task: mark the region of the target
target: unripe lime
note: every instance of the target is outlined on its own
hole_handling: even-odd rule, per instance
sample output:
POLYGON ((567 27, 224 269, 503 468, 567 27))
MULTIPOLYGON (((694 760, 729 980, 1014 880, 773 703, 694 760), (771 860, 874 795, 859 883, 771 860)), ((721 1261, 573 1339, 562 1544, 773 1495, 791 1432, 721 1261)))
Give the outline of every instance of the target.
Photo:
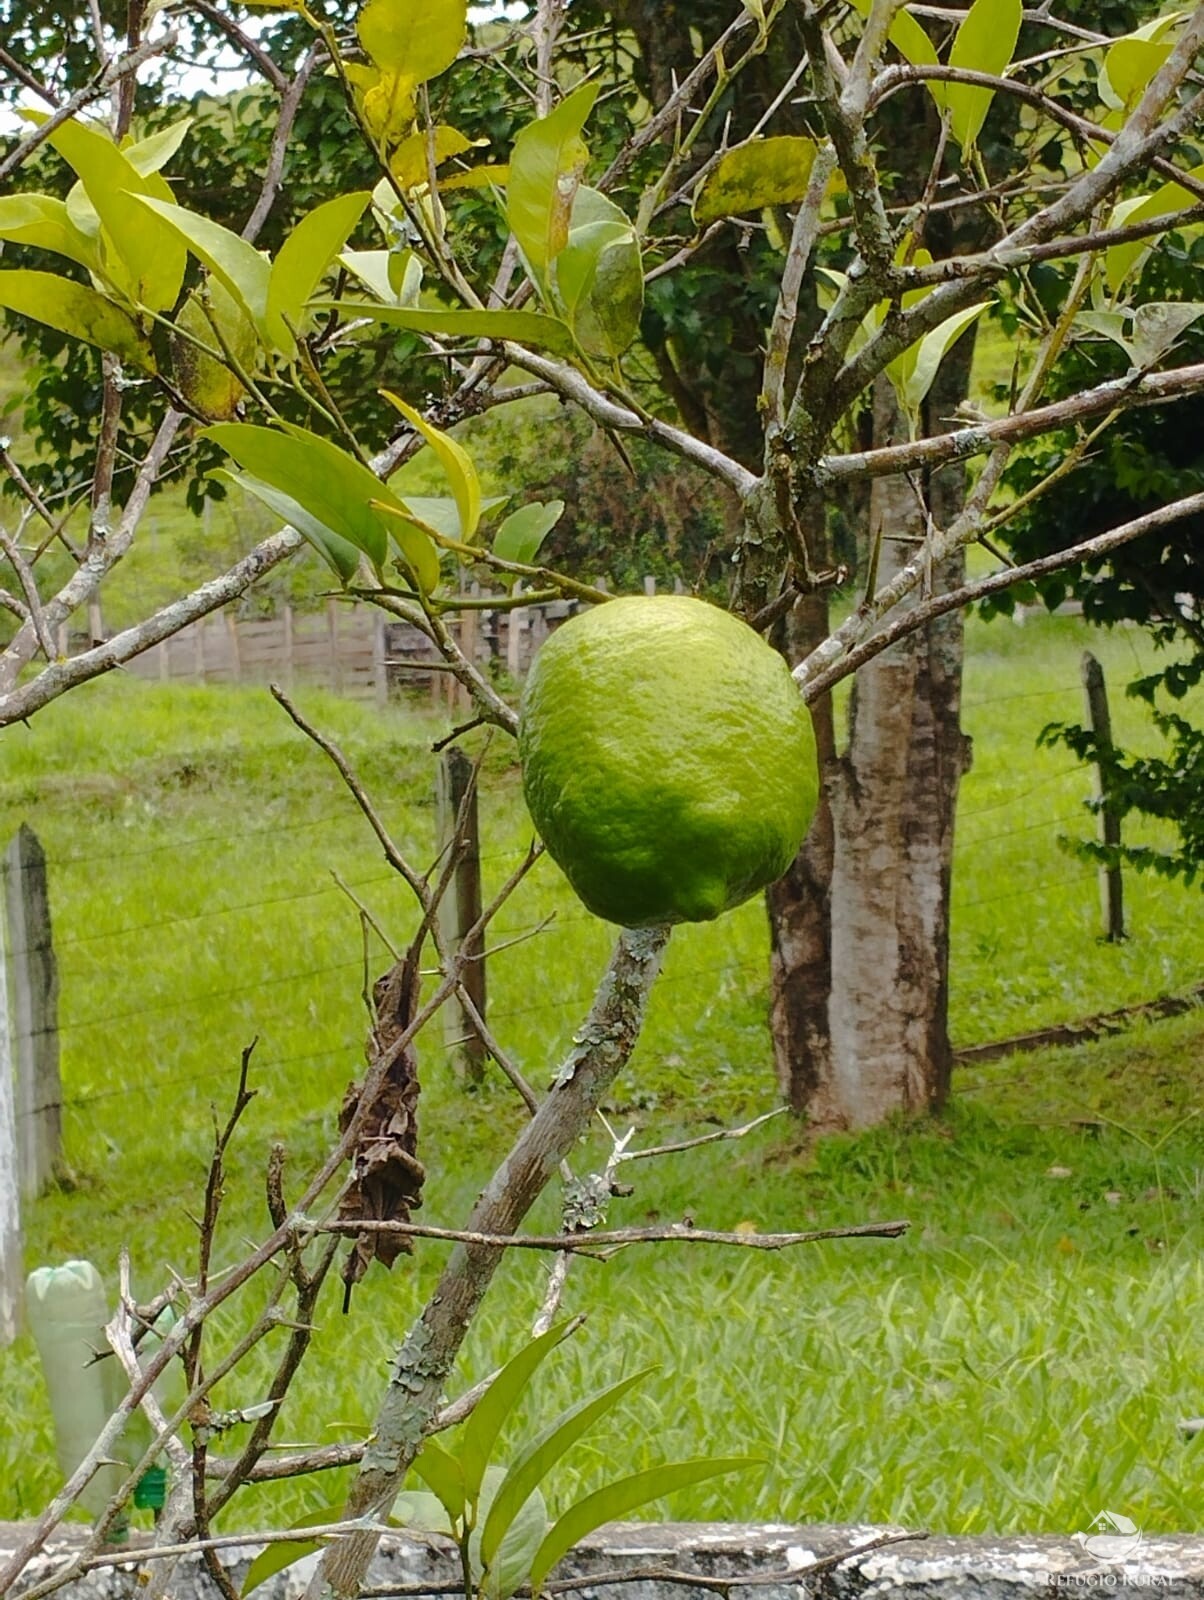
POLYGON ((579 614, 557 630, 540 649, 527 680, 520 710, 519 743, 527 808, 547 848, 589 910, 611 921, 631 927, 712 919, 784 874, 794 858, 816 805, 817 769, 809 715, 784 659, 739 618, 694 598, 665 596, 620 598, 579 614))

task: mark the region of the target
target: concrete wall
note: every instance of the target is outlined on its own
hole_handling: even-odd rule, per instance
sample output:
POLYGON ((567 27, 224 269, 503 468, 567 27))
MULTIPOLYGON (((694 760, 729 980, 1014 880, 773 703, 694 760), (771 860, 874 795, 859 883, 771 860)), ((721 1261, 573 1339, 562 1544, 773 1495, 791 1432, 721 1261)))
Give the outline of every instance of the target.
MULTIPOLYGON (((616 1524, 599 1532, 568 1559, 556 1576, 597 1574, 656 1567, 738 1579, 728 1594, 738 1597, 745 1588, 759 1600, 840 1600, 856 1596, 881 1596, 885 1600, 1022 1600, 1053 1594, 1166 1596, 1170 1600, 1204 1600, 1204 1536, 1149 1536, 1125 1560, 1101 1561, 1087 1552, 1080 1537, 920 1538, 878 1549, 808 1575, 808 1567, 890 1533, 888 1529, 724 1524, 616 1524), (773 1585, 747 1585, 749 1575, 788 1572, 773 1585)), ((383 1547, 371 1575, 373 1585, 397 1584, 414 1596, 416 1584, 454 1581, 457 1568, 444 1541, 418 1542, 398 1535, 383 1547)), ((60 1591, 65 1600, 133 1600, 140 1588, 134 1561, 123 1567, 102 1569, 60 1591)), ((584 1591, 587 1600, 688 1600, 710 1591, 649 1577, 637 1582, 597 1585, 584 1591)), ((195 1557, 179 1567, 173 1587, 174 1600, 217 1600, 217 1591, 195 1557)), ((256 1593, 264 1600, 299 1600, 314 1558, 266 1582, 256 1593)), ((29 1569, 28 1582, 46 1576, 80 1538, 77 1528, 68 1532, 29 1569)), ((242 1547, 220 1552, 237 1588, 253 1551, 242 1547)), ((20 1526, 0 1524, 0 1554, 18 1544, 20 1526)))

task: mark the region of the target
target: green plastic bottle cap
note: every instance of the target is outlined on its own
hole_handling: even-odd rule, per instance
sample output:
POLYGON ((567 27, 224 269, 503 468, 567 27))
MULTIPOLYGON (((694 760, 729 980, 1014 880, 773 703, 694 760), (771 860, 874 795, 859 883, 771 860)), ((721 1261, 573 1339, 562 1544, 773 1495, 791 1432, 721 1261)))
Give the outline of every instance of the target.
POLYGON ((134 1490, 133 1501, 136 1507, 158 1511, 163 1508, 166 1498, 166 1469, 160 1466, 151 1467, 143 1474, 134 1490))

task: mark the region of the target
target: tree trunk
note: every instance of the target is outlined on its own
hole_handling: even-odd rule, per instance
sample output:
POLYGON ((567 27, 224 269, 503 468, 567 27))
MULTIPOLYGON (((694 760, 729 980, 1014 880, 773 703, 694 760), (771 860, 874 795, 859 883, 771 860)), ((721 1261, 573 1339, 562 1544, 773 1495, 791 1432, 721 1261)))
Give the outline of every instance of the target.
MULTIPOLYGON (((969 746, 959 727, 963 622, 954 612, 876 657, 857 673, 851 697, 847 746, 839 756, 818 726, 826 798, 792 871, 769 892, 773 942, 772 1034, 782 1095, 819 1130, 873 1125, 894 1113, 938 1108, 949 1092, 951 1056, 947 1027, 950 889, 955 808, 959 781, 968 764, 969 746)), ((925 520, 917 488, 905 477, 877 479, 870 503, 870 532, 882 531, 879 583, 905 563, 925 520)), ((930 402, 934 417, 947 416, 965 392, 971 351, 960 348, 942 370, 930 402)), ((953 519, 963 499, 962 473, 945 470, 923 491, 938 525, 953 519)), ((880 379, 874 403, 874 443, 884 445, 906 435, 892 388, 880 379)), ((933 586, 947 588, 960 582, 964 564, 960 555, 932 574, 933 586)))

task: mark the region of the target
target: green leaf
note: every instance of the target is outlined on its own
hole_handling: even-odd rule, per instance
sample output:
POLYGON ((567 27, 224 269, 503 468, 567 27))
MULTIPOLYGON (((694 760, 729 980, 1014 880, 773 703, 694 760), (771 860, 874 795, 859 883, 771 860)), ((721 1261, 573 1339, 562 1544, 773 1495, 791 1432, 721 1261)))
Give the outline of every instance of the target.
POLYGON ((630 346, 639 331, 644 299, 642 258, 635 229, 620 208, 597 191, 581 185, 574 200, 568 244, 555 262, 556 289, 579 347, 588 354, 614 359, 630 346))
POLYGON ((28 193, 0 197, 0 239, 49 250, 74 261, 95 273, 100 265, 96 240, 79 229, 71 219, 65 201, 48 195, 28 193))
MULTIPOLYGON (((975 0, 958 29, 950 55, 950 66, 1000 77, 1012 60, 1019 34, 1022 17, 1022 0, 975 0)), ((951 83, 946 86, 946 103, 950 117, 950 130, 960 145, 964 159, 977 140, 994 95, 993 90, 962 84, 951 83)))
POLYGON ((382 394, 423 437, 431 447, 445 472, 460 514, 460 537, 466 543, 470 543, 479 524, 481 512, 481 488, 475 465, 465 449, 449 435, 428 422, 417 410, 391 391, 381 390, 382 394))
POLYGON ((924 336, 917 346, 914 368, 904 383, 900 398, 905 410, 913 415, 917 413, 935 378, 940 364, 948 350, 986 308, 986 302, 955 313, 924 336))
POLYGON ((817 148, 813 140, 793 135, 751 139, 724 154, 713 171, 705 179, 694 200, 693 215, 695 222, 702 226, 720 218, 794 203, 805 197, 817 148))
MULTIPOLYGON (((370 251, 345 250, 340 253, 338 261, 378 299, 388 305, 396 302, 396 294, 390 278, 390 262, 393 252, 381 249, 370 251)), ((351 310, 350 302, 329 301, 320 303, 319 308, 337 306, 345 310, 351 310)), ((364 315, 368 308, 356 307, 356 315, 364 315)))
POLYGON ((408 526, 400 533, 371 505, 374 500, 404 511, 400 498, 358 460, 329 441, 289 423, 281 430, 252 424, 220 423, 204 430, 202 436, 212 439, 248 472, 298 501, 317 521, 364 552, 379 570, 387 558, 389 533, 393 533, 420 586, 429 591, 439 581, 438 557, 429 538, 408 526))
POLYGON ((1118 345, 1132 358, 1131 351, 1127 336, 1129 319, 1126 311, 1081 311, 1074 317, 1075 327, 1084 327, 1090 332, 1110 340, 1118 345))
MULTIPOLYGON (((448 497, 414 495, 398 491, 406 510, 419 525, 428 528, 450 540, 460 541, 460 512, 455 500, 448 497)), ((509 496, 485 496, 480 503, 483 516, 505 501, 509 496)))
POLYGON ((143 176, 160 170, 178 150, 192 125, 195 118, 188 116, 144 139, 123 146, 122 152, 131 165, 143 176))
POLYGON ((456 1529, 437 1495, 427 1491, 407 1490, 399 1494, 394 1501, 389 1520, 390 1525, 430 1533, 439 1533, 455 1538, 456 1529))
POLYGON ((427 81, 448 68, 456 59, 466 35, 467 0, 368 0, 360 15, 357 27, 360 42, 368 55, 380 70, 411 79, 415 84, 427 81))
POLYGON ((466 1496, 465 1474, 461 1461, 440 1446, 434 1438, 428 1438, 415 1458, 411 1468, 438 1499, 453 1526, 461 1522, 465 1514, 466 1496))
POLYGON ((1127 115, 1136 105, 1148 85, 1171 53, 1174 42, 1164 37, 1188 14, 1182 10, 1158 18, 1113 41, 1104 58, 1103 70, 1098 85, 1104 104, 1127 115))
POLYGON ((542 1361, 573 1329, 575 1323, 565 1322, 555 1326, 523 1347, 500 1371, 473 1410, 464 1428, 460 1453, 464 1468, 465 1487, 470 1502, 477 1498, 492 1451, 502 1427, 542 1361))
POLYGON ((131 365, 152 374, 156 369, 152 349, 133 318, 122 308, 90 287, 53 274, 23 268, 0 272, 0 307, 27 317, 110 352, 131 365))
POLYGON ((559 520, 565 508, 565 503, 559 499, 545 503, 534 502, 515 511, 506 517, 499 527, 493 541, 493 552, 499 559, 530 565, 547 535, 559 520))
POLYGON ((550 266, 568 242, 572 206, 588 155, 580 135, 599 92, 598 83, 587 83, 574 90, 549 115, 522 128, 515 140, 510 161, 507 194, 507 220, 536 282, 545 289, 550 266))
POLYGON ((538 312, 508 310, 482 311, 473 310, 453 311, 428 310, 350 301, 315 301, 316 309, 335 309, 349 316, 366 316, 392 326, 437 336, 507 340, 564 355, 573 352, 574 342, 570 328, 558 319, 538 312))
POLYGON ((256 498, 284 522, 291 526, 313 546, 344 583, 355 577, 360 561, 360 551, 352 544, 321 522, 289 495, 252 475, 219 468, 209 475, 231 482, 256 498))
POLYGON ((216 222, 172 203, 151 197, 140 197, 142 205, 150 209, 164 221, 242 306, 267 345, 280 351, 291 359, 296 353, 295 341, 279 316, 269 317, 268 306, 270 267, 268 260, 249 243, 216 222))
POLYGON ((424 273, 423 261, 414 250, 394 250, 389 253, 387 268, 388 280, 399 305, 405 308, 418 309, 424 273))
POLYGON ((48 140, 76 173, 104 231, 106 274, 131 301, 157 312, 174 306, 183 278, 187 256, 174 236, 157 219, 149 217, 133 197, 171 201, 171 188, 158 173, 142 174, 104 131, 93 125, 70 119, 59 126, 48 140))
MULTIPOLYGON (((1117 226, 1148 221, 1195 205, 1198 198, 1180 184, 1170 181, 1149 195, 1120 203, 1114 209, 1108 225, 1117 226)), ((1153 238, 1147 242, 1139 240, 1110 247, 1105 254, 1107 282, 1113 293, 1117 291, 1136 263, 1152 248, 1153 238)), ((1192 169, 1189 175, 1198 180, 1204 179, 1204 164, 1192 169)))
MULTIPOLYGON (((325 1541, 319 1540, 277 1541, 267 1545, 252 1561, 240 1591, 243 1600, 271 1576, 322 1548, 325 1541)), ((292 1526, 298 1530, 310 1527, 338 1523, 342 1516, 342 1506, 325 1508, 307 1515, 292 1526)))
POLYGON ((402 189, 410 190, 428 184, 431 162, 436 169, 441 163, 472 148, 475 142, 451 126, 441 125, 428 130, 422 130, 403 140, 390 158, 390 167, 402 189))
POLYGON ((508 1471, 493 1500, 483 1526, 480 1547, 482 1563, 488 1567, 518 1512, 555 1464, 590 1427, 615 1406, 622 1397, 656 1368, 649 1367, 586 1398, 563 1413, 526 1447, 508 1471))
POLYGON ((282 245, 270 269, 266 306, 266 319, 269 325, 281 320, 299 329, 305 317, 306 303, 359 221, 370 200, 370 192, 364 191, 341 195, 316 207, 299 222, 282 245))
MULTIPOLYGON (((480 1530, 475 1531, 470 1541, 470 1560, 486 1600, 509 1600, 516 1590, 526 1582, 534 1559, 548 1531, 549 1519, 545 1499, 538 1489, 534 1489, 517 1511, 490 1564, 486 1566, 482 1558, 480 1530)), ((499 1491, 503 1474, 500 1467, 490 1467, 486 1475, 486 1484, 481 1496, 479 1517, 491 1514, 495 1495, 499 1491)))
POLYGON ((676 1490, 722 1475, 750 1469, 764 1464, 749 1458, 699 1459, 661 1465, 618 1480, 579 1501, 562 1515, 543 1542, 532 1566, 530 1578, 532 1590, 537 1592, 553 1567, 574 1545, 604 1523, 622 1518, 632 1511, 676 1490))

